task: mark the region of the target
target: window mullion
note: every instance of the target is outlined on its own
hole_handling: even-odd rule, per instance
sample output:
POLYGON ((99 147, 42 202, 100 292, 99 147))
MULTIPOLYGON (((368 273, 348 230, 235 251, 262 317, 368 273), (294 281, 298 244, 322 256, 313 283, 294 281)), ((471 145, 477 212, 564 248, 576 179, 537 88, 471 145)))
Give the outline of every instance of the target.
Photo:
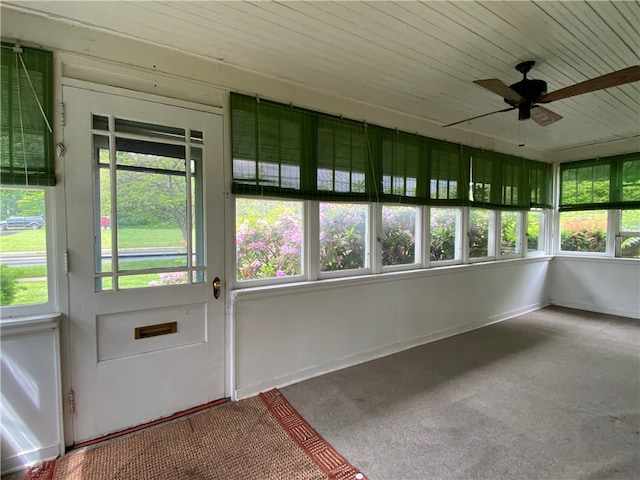
POLYGON ((307 280, 312 281, 318 279, 320 253, 319 230, 319 201, 306 201, 304 204, 304 234, 303 241, 305 246, 304 259, 304 269, 307 280))
POLYGON ((192 244, 193 240, 192 234, 193 230, 193 219, 192 192, 191 143, 191 129, 187 127, 185 137, 186 141, 185 150, 185 170, 186 176, 185 180, 186 202, 186 243, 187 265, 188 271, 187 278, 189 283, 194 283, 193 272, 193 255, 192 257, 193 248, 192 244))
POLYGON ((369 216, 368 237, 367 246, 368 244, 369 267, 374 274, 380 273, 382 269, 382 204, 375 202, 369 204, 369 216))
POLYGON ((115 129, 115 117, 111 114, 108 118, 109 130, 109 169, 111 202, 110 209, 111 226, 110 230, 111 234, 111 254, 112 290, 119 290, 118 281, 119 262, 118 253, 118 236, 117 197, 117 155, 115 129))

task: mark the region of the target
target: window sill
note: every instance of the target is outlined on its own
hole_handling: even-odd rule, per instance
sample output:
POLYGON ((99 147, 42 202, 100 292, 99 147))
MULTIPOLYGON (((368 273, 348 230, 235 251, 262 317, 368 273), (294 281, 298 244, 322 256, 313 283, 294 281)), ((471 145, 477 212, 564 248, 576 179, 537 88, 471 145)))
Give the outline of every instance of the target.
POLYGON ((49 330, 58 328, 62 314, 54 311, 53 313, 5 318, 0 319, 0 329, 1 335, 8 335, 24 333, 31 333, 36 331, 49 330))
POLYGON ((356 276, 344 277, 292 283, 269 285, 235 289, 230 291, 230 299, 233 304, 241 297, 246 296, 253 298, 266 298, 281 295, 328 289, 332 289, 394 281, 400 281, 415 278, 423 278, 433 276, 454 274, 467 272, 471 269, 477 270, 505 268, 514 264, 525 263, 549 262, 554 257, 547 255, 525 258, 517 258, 466 264, 460 264, 417 269, 356 276))

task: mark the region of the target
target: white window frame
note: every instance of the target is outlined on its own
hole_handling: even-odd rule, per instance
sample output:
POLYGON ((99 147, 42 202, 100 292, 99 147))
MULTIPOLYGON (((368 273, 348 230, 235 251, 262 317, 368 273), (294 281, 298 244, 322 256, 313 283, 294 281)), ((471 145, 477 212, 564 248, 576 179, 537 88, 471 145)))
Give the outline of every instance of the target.
MULTIPOLYGON (((58 223, 55 217, 55 187, 16 186, 15 189, 24 189, 41 191, 44 193, 45 213, 46 251, 47 283, 48 299, 46 303, 36 304, 12 305, 0 307, 0 318, 26 317, 50 313, 54 313, 59 309, 58 292, 58 284, 57 279, 58 265, 56 253, 56 236, 55 227, 58 223)), ((5 188, 14 188, 12 187, 2 187, 5 188)))
POLYGON ((463 238, 467 238, 466 234, 467 230, 465 226, 469 215, 465 215, 466 208, 454 206, 425 206, 425 220, 424 224, 425 240, 425 259, 424 264, 425 268, 455 265, 463 263, 464 253, 467 249, 463 248, 463 238), (434 261, 430 260, 431 234, 430 224, 431 214, 431 208, 439 208, 456 210, 455 233, 455 252, 454 259, 450 260, 434 261))
POLYGON ((325 279, 362 276, 374 273, 373 263, 373 259, 377 257, 378 248, 372 244, 372 238, 376 238, 375 234, 378 230, 379 222, 376 213, 376 203, 348 201, 346 200, 337 202, 318 202, 318 214, 315 219, 317 226, 318 238, 318 247, 315 251, 315 263, 317 270, 317 279, 325 279), (319 203, 336 203, 343 204, 363 205, 367 206, 367 225, 365 229, 366 238, 365 241, 365 268, 332 271, 328 272, 324 272, 320 271, 320 261, 319 234, 320 230, 319 221, 319 203))
POLYGON ((525 244, 523 241, 524 233, 526 233, 526 229, 523 224, 524 220, 523 211, 503 210, 495 210, 496 220, 498 227, 496 231, 496 236, 495 255, 497 260, 511 259, 516 258, 521 258, 524 256, 523 247, 525 244), (502 254, 502 214, 506 212, 514 213, 518 214, 519 220, 516 235, 516 247, 517 253, 502 254))
POLYGON ((376 217, 379 218, 379 228, 376 232, 374 244, 378 247, 378 251, 375 256, 376 262, 380 264, 379 272, 384 272, 407 271, 422 268, 423 264, 422 257, 423 248, 422 233, 424 231, 423 226, 424 207, 414 205, 385 203, 380 205, 376 210, 376 217), (416 213, 415 222, 414 262, 409 264, 393 265, 382 266, 382 250, 381 246, 382 230, 382 211, 383 207, 400 207, 413 208, 416 213))
POLYGON ((465 257, 466 263, 475 263, 492 261, 496 261, 496 239, 500 237, 499 229, 500 227, 499 222, 496 218, 496 210, 478 207, 469 207, 465 210, 468 212, 465 224, 466 226, 465 236, 466 240, 465 245, 465 257), (469 237, 471 214, 471 209, 485 210, 489 212, 488 241, 488 249, 487 256, 470 258, 469 237))
POLYGON ((615 216, 615 210, 600 209, 602 210, 590 210, 593 211, 604 211, 607 215, 607 224, 606 233, 607 237, 605 247, 605 252, 591 252, 565 251, 561 249, 561 239, 560 218, 563 212, 556 211, 554 226, 555 237, 554 242, 555 255, 562 256, 566 256, 587 257, 587 256, 603 258, 610 257, 614 257, 615 251, 616 221, 613 217, 615 216))
POLYGON ((523 251, 525 257, 533 257, 546 255, 548 251, 549 240, 548 237, 549 228, 548 228, 551 215, 549 210, 545 209, 532 209, 524 212, 525 223, 523 226, 523 251), (538 250, 528 251, 528 238, 527 234, 528 228, 528 215, 534 213, 543 216, 543 220, 539 221, 538 250))

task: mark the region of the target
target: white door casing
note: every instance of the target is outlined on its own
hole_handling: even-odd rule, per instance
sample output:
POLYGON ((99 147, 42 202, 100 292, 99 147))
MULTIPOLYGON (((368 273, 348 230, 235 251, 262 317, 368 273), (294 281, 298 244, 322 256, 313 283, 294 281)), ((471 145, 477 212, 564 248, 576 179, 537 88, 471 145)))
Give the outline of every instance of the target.
POLYGON ((71 383, 74 394, 75 412, 73 416, 74 443, 171 415, 179 411, 225 397, 225 288, 221 289, 219 298, 214 298, 212 284, 215 277, 224 278, 223 122, 221 115, 67 86, 63 86, 66 123, 64 130, 66 209, 69 262, 69 297, 71 383), (94 157, 92 126, 93 115, 201 132, 202 166, 197 175, 202 175, 202 209, 203 237, 200 260, 204 277, 201 283, 96 291, 96 232, 98 209, 94 209, 96 164, 94 157), (135 340, 134 332, 137 327, 160 324, 177 321, 177 332, 135 340))

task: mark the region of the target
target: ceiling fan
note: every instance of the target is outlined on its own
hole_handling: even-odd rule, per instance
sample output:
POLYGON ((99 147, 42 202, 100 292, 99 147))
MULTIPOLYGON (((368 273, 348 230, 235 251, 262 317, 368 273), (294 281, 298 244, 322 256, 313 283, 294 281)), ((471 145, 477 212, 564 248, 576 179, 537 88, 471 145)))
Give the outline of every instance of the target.
POLYGON ((519 63, 515 68, 524 75, 522 80, 509 86, 497 79, 474 80, 474 83, 491 91, 501 96, 510 107, 505 109, 494 111, 442 126, 447 127, 499 113, 518 109, 518 120, 524 120, 531 118, 541 126, 546 126, 563 118, 562 116, 540 105, 578 95, 638 81, 640 80, 640 65, 633 66, 607 74, 547 93, 547 85, 545 81, 527 78, 527 74, 536 63, 530 60, 519 63))

